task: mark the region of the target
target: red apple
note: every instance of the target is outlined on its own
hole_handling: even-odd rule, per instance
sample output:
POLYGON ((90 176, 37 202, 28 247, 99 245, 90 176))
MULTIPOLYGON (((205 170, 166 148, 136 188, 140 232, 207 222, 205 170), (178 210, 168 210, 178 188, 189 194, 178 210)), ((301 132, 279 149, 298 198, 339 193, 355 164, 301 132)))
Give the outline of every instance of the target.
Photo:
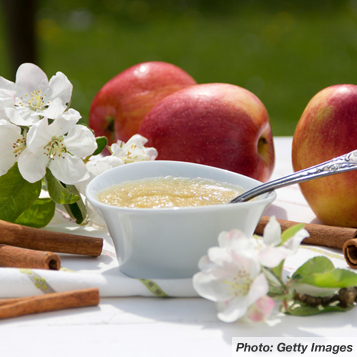
POLYGON ((89 125, 94 131, 96 136, 107 136, 109 145, 118 140, 126 141, 136 133, 142 120, 152 107, 168 95, 180 89, 196 84, 195 80, 182 69, 172 64, 164 62, 148 62, 135 65, 125 70, 114 77, 103 86, 96 95, 91 104, 89 116, 89 125))
MULTIPOLYGON (((292 148, 292 158, 293 168, 297 171, 318 164, 357 149, 357 85, 335 85, 326 88, 317 93, 310 101, 304 111, 299 121, 294 134, 292 148)), ((357 197, 356 193, 357 181, 357 171, 350 172, 317 179, 300 184, 301 191, 313 211, 319 220, 329 225, 357 227, 357 197)))
POLYGON ((172 94, 161 101, 149 112, 140 125, 139 133, 148 139, 147 146, 154 146, 158 151, 158 160, 165 160, 186 161, 214 166, 243 174, 262 181, 267 181, 271 176, 275 159, 271 130, 268 113, 262 102, 252 93, 245 89, 234 85, 221 83, 213 83, 209 84, 200 84, 183 89, 172 94))

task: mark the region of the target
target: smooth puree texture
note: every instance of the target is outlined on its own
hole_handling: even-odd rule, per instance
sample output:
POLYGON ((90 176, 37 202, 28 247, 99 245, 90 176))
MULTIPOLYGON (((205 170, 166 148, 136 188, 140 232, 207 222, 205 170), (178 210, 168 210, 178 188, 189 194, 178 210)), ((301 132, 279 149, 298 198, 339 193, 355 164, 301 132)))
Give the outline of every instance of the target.
POLYGON ((112 186, 98 193, 98 200, 111 205, 132 208, 164 208, 201 206, 227 203, 244 191, 240 187, 226 183, 217 182, 209 179, 176 177, 168 176, 166 177, 160 177, 131 181, 112 186))

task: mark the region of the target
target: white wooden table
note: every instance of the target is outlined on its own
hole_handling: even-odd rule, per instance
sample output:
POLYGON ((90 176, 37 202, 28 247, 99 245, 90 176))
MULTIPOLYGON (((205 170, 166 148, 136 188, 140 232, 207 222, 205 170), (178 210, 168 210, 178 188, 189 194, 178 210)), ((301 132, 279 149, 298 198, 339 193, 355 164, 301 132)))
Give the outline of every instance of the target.
MULTIPOLYGON (((357 333, 357 309, 344 313, 336 313, 307 317, 293 317, 280 314, 273 317, 266 323, 255 325, 250 325, 239 323, 227 324, 217 320, 215 307, 213 303, 200 298, 176 298, 168 299, 137 297, 102 298, 99 307, 84 308, 32 315, 0 321, 0 356, 16 357, 21 356, 67 356, 104 356, 156 356, 231 356, 232 337, 256 337, 257 342, 264 337, 281 337, 283 341, 285 337, 291 336, 296 338, 311 337, 348 337, 352 342, 357 333)), ((304 222, 318 222, 302 196, 297 185, 277 190, 278 198, 268 210, 265 215, 275 214, 277 218, 287 219, 304 222)), ((276 155, 277 160, 273 178, 292 172, 291 161, 291 138, 277 137, 275 141, 276 155)), ((6 288, 0 281, 0 290, 6 288)), ((341 255, 337 250, 331 253, 341 255)))

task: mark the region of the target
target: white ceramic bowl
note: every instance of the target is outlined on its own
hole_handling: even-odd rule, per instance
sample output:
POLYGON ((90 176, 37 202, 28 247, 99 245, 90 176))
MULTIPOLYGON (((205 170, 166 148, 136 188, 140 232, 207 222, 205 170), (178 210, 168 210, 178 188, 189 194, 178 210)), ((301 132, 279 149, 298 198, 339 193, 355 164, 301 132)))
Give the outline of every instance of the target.
POLYGON ((237 185, 246 190, 261 184, 259 181, 225 170, 198 164, 173 161, 149 161, 128 164, 113 168, 99 175, 90 182, 86 190, 86 197, 102 217, 106 224, 115 246, 118 258, 120 271, 132 277, 156 279, 191 278, 198 270, 198 260, 207 253, 207 249, 218 244, 217 237, 223 231, 228 231, 232 229, 240 229, 248 236, 252 235, 264 211, 276 197, 276 193, 272 192, 261 196, 252 201, 234 204, 225 204, 197 207, 169 208, 128 208, 112 206, 98 201, 97 196, 98 192, 112 185, 127 181, 145 178, 170 176, 179 177, 198 177, 212 179, 237 185))

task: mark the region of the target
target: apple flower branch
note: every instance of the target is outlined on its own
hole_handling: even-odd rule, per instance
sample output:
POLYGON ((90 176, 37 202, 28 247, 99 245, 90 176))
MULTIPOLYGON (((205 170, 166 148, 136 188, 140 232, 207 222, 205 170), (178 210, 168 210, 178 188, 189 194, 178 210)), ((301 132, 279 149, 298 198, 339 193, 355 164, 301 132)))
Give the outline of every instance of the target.
POLYGON ((349 270, 335 269, 331 261, 324 257, 314 257, 301 266, 292 276, 287 278, 283 278, 283 266, 286 258, 296 253, 303 239, 309 236, 303 225, 297 225, 281 233, 281 227, 273 215, 265 228, 262 239, 254 239, 245 236, 243 232, 236 230, 221 233, 218 238, 218 246, 209 249, 206 256, 202 257, 199 262, 199 272, 193 276, 193 287, 199 295, 207 299, 215 302, 218 318, 225 322, 233 322, 240 319, 251 322, 261 322, 267 320, 273 311, 277 301, 281 302, 280 309, 284 313, 292 315, 309 315, 333 311, 344 311, 353 307, 357 297, 357 275, 349 270), (354 299, 349 298, 353 291, 354 299), (345 294, 346 288, 350 294, 345 294))
POLYGON ((92 130, 78 122, 82 118, 79 112, 70 107, 73 85, 62 72, 58 72, 48 80, 47 76, 36 64, 24 63, 17 69, 15 83, 0 76, 0 190, 4 199, 12 199, 16 192, 20 192, 26 199, 18 200, 4 210, 0 210, 0 218, 16 223, 37 226, 46 226, 52 218, 57 204, 63 205, 71 217, 78 223, 86 222, 87 215, 86 206, 82 201, 86 184, 96 175, 115 166, 143 160, 154 160, 157 156, 157 151, 153 148, 145 148, 146 139, 137 134, 126 143, 119 141, 110 147, 111 155, 103 158, 99 155, 108 143, 105 137, 95 137, 92 130), (32 217, 34 211, 39 218, 37 223, 25 217, 32 217), (48 191, 49 198, 40 198, 40 192, 48 191), (17 182, 17 187, 10 186, 10 182, 17 182))

